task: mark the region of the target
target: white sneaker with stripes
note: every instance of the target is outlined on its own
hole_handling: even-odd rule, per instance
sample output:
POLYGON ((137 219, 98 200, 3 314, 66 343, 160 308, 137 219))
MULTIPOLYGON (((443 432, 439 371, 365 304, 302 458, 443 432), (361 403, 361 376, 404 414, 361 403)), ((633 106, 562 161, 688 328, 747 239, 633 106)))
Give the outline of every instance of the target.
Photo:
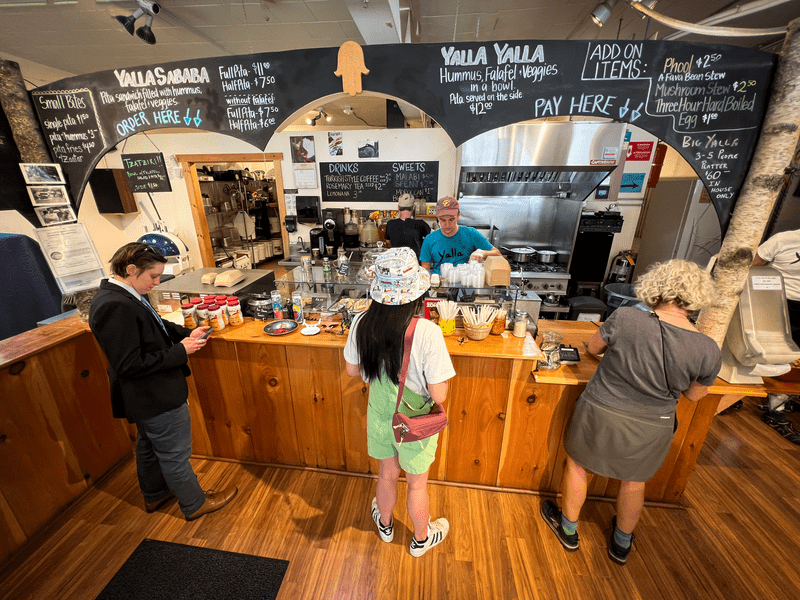
POLYGON ((378 529, 379 535, 382 541, 387 542, 391 542, 393 539, 393 523, 388 526, 384 526, 380 521, 381 516, 378 507, 376 498, 373 498, 371 508, 372 517, 378 529))
POLYGON ((449 532, 449 523, 446 518, 442 517, 434 521, 429 521, 427 533, 427 540, 424 542, 418 542, 413 536, 410 546, 410 554, 415 557, 419 557, 426 553, 431 548, 437 545, 443 541, 449 532))

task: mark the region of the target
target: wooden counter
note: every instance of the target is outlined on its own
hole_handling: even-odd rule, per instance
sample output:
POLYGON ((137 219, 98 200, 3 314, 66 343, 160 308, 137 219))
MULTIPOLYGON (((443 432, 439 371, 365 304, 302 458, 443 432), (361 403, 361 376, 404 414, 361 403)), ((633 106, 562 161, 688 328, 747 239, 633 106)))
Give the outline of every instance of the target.
MULTIPOLYGON (((347 337, 335 334, 267 336, 263 331, 264 323, 247 319, 243 325, 214 333, 206 347, 190 357, 189 403, 193 421, 193 452, 199 456, 377 474, 379 464, 367 455, 365 428, 368 386, 359 379, 346 376, 342 349, 347 337)), ((87 326, 73 317, 0 342, 0 393, 7 401, 0 404, 0 499, 5 507, 0 518, 0 562, 131 451, 134 427, 111 417, 106 361, 87 326)), ((565 457, 561 438, 576 401, 595 369, 598 360, 587 353, 584 344, 598 327, 589 322, 539 321, 539 332, 554 330, 564 334, 563 342, 579 349, 581 362, 551 371, 535 370, 541 354, 531 338, 515 338, 509 332, 480 341, 465 340, 462 330, 445 339, 457 373, 451 382, 446 406, 451 423, 442 433, 430 479, 556 494, 560 489, 565 457)), ((646 499, 677 505, 693 468, 721 395, 735 393, 764 397, 771 390, 798 393, 799 383, 771 380, 760 386, 734 386, 718 380, 708 397, 695 404, 682 398, 678 407, 679 428, 665 464, 647 486, 646 499)), ((616 481, 593 477, 589 483, 589 495, 614 497, 619 486, 616 481)))

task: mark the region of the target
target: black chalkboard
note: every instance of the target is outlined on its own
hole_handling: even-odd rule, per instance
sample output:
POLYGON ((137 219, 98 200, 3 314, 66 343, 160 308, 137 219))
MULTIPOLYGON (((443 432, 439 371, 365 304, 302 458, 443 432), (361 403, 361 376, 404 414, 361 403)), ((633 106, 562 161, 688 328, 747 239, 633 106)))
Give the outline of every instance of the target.
POLYGON ((170 192, 172 189, 165 165, 162 153, 139 153, 137 154, 122 154, 122 160, 123 166, 130 190, 135 193, 156 192, 170 192))
POLYGON ((319 164, 321 177, 322 197, 324 202, 383 202, 396 203, 402 193, 411 193, 415 198, 424 199, 428 202, 437 202, 439 161, 396 162, 323 162, 319 164))
MULTIPOLYGON (((775 54, 734 46, 685 42, 621 40, 527 40, 472 43, 372 45, 362 47, 365 68, 337 76, 340 48, 329 48, 210 58, 105 71, 58 81, 31 91, 32 100, 55 159, 61 163, 74 198, 79 202, 90 171, 106 151, 131 135, 158 128, 179 127, 215 131, 248 142, 260 151, 289 116, 320 103, 319 99, 343 92, 343 83, 360 77, 359 89, 399 98, 425 112, 448 134, 456 147, 472 137, 499 127, 532 119, 560 116, 589 116, 632 123, 671 145, 689 162, 707 187, 724 232, 727 227, 734 203, 742 185, 758 138, 777 58, 775 54)), ((369 200, 390 201, 380 189, 381 197, 369 200)))

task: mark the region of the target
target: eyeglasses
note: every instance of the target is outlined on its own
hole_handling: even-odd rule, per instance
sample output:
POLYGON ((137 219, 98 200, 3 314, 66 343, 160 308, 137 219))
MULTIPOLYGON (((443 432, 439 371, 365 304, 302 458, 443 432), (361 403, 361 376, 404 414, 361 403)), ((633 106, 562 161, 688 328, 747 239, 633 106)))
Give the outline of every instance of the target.
POLYGON ((163 258, 163 254, 158 250, 149 244, 144 244, 144 247, 137 251, 134 256, 136 258, 142 257, 149 252, 156 258, 163 258))

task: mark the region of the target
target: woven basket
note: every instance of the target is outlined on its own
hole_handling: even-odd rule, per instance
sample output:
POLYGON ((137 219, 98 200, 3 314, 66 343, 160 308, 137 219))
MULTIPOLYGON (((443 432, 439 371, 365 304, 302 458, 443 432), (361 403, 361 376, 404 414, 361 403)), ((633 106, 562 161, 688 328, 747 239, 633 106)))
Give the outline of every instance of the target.
POLYGON ((474 340, 482 340, 488 337, 492 327, 492 323, 488 323, 483 325, 472 325, 464 321, 463 326, 468 338, 474 340))

